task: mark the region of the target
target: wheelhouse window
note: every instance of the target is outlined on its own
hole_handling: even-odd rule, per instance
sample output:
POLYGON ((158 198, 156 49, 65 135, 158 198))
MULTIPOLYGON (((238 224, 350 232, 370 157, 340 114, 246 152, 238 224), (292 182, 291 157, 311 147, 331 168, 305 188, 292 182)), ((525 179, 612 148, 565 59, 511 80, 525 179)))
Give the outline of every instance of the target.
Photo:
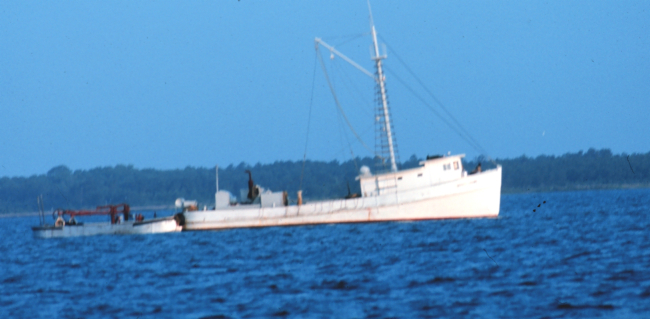
POLYGON ((454 170, 458 170, 459 168, 459 164, 457 160, 455 163, 454 161, 454 170))

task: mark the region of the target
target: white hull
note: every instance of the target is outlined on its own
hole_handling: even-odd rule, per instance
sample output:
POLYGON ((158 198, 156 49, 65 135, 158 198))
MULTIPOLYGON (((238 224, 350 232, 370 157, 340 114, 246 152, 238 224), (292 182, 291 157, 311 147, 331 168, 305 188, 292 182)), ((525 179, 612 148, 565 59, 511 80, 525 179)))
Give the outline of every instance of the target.
POLYGON ((71 237, 116 234, 152 234, 157 233, 180 232, 182 228, 173 217, 166 217, 149 220, 141 222, 127 221, 119 224, 101 223, 86 223, 78 225, 66 225, 58 227, 49 225, 32 228, 34 237, 39 238, 62 238, 71 237))
POLYGON ((247 205, 209 211, 199 211, 185 212, 185 221, 184 230, 202 230, 236 228, 299 225, 331 223, 346 223, 438 219, 471 218, 497 218, 500 209, 501 167, 477 174, 466 176, 434 185, 401 191, 397 190, 386 194, 350 199, 329 200, 307 203, 299 206, 264 207, 247 205))

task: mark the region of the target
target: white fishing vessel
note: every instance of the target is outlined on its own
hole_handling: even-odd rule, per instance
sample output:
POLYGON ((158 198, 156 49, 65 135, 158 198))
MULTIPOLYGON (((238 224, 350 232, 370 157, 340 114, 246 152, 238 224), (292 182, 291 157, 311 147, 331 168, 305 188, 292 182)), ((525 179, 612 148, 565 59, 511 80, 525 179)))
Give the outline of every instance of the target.
MULTIPOLYGON (((398 171, 395 153, 395 148, 386 93, 385 78, 381 61, 386 57, 380 54, 377 35, 371 15, 371 29, 376 73, 371 73, 317 37, 316 48, 325 47, 332 55, 337 55, 374 79, 377 86, 380 113, 375 117, 380 125, 385 143, 386 155, 385 159, 390 169, 386 172, 372 174, 367 167, 362 168, 358 177, 361 193, 344 199, 335 199, 303 203, 300 190, 297 195, 297 204, 289 205, 286 192, 257 192, 250 179, 247 199, 233 206, 229 193, 218 190, 218 177, 214 210, 184 210, 184 230, 202 230, 253 227, 299 225, 330 223, 345 223, 414 220, 499 217, 502 170, 500 165, 485 171, 478 169, 471 173, 464 170, 461 160, 465 155, 453 155, 433 157, 419 163, 419 167, 398 171)), ((179 207, 185 207, 181 202, 179 207)))
POLYGON ((79 210, 75 211, 69 210, 58 210, 52 213, 56 220, 53 225, 46 224, 44 216, 41 209, 41 225, 32 227, 34 237, 39 238, 60 238, 84 236, 105 235, 147 234, 177 232, 182 231, 182 216, 179 215, 145 220, 143 216, 139 214, 132 216, 128 205, 124 204, 118 205, 110 205, 97 207, 95 211, 79 210), (85 216, 102 216, 100 215, 110 216, 110 222, 105 222, 85 223, 77 220, 78 217, 85 216), (67 221, 64 219, 68 216, 67 221))

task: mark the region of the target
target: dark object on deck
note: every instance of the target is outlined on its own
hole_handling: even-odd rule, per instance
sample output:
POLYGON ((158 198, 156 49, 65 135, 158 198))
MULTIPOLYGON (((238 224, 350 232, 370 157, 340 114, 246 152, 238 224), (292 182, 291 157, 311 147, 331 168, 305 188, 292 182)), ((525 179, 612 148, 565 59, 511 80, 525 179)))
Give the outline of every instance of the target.
POLYGON ((481 163, 478 163, 477 167, 471 172, 468 174, 470 175, 478 173, 482 172, 481 171, 481 163))
POLYGON ((184 214, 180 213, 174 215, 174 219, 176 222, 178 226, 184 226, 185 224, 185 219, 184 214))
POLYGON ((254 182, 252 178, 252 174, 250 170, 246 170, 245 173, 247 173, 249 175, 248 186, 248 193, 247 198, 252 201, 255 198, 254 193, 254 182))
POLYGON ((345 199, 357 198, 360 197, 360 194, 356 193, 351 193, 349 182, 347 183, 348 195, 345 196, 345 199))
POLYGON ((426 159, 429 160, 434 159, 441 158, 444 156, 442 155, 427 155, 426 159))

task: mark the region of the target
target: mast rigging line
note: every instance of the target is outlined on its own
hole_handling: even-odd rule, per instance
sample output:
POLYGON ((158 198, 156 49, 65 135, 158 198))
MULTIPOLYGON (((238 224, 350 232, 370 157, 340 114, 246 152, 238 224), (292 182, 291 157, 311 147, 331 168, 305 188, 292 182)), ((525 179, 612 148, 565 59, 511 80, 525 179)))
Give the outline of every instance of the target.
POLYGON ((444 117, 437 111, 427 103, 425 99, 418 94, 404 81, 402 79, 389 69, 387 68, 395 79, 403 85, 419 100, 432 112, 439 118, 456 133, 471 146, 481 153, 484 153, 484 150, 477 144, 471 140, 455 127, 444 117))
POLYGON ((310 95, 309 112, 307 130, 306 138, 305 147, 301 172, 300 183, 299 190, 302 190, 302 186, 303 182, 305 165, 306 161, 306 156, 308 144, 310 128, 311 117, 313 101, 315 82, 316 68, 317 58, 315 55, 314 60, 314 61, 312 81, 311 96, 310 95))
MULTIPOLYGON (((333 153, 332 153, 335 158, 339 156, 348 150, 346 145, 337 151, 333 153)), ((363 137, 368 135, 368 133, 374 129, 374 124, 370 126, 364 131, 359 135, 363 137)))
POLYGON ((355 171, 359 171, 354 154, 354 152, 348 136, 345 132, 341 118, 342 117, 341 113, 338 113, 338 120, 339 132, 340 134, 347 144, 347 147, 349 147, 350 154, 355 165, 355 171))
MULTIPOLYGON (((356 161, 353 150, 352 145, 348 136, 348 134, 346 134, 342 124, 341 117, 341 113, 339 113, 338 119, 340 134, 343 135, 348 146, 353 160, 355 165, 355 171, 359 171, 356 161)), ((338 75, 341 79, 345 79, 344 78, 341 74, 345 74, 347 78, 347 75, 340 67, 338 63, 333 63, 334 67, 334 72, 335 76, 338 75)), ((345 88, 349 88, 350 86, 344 83, 343 86, 345 88)), ((351 83, 355 83, 352 80, 351 83)))
MULTIPOLYGON (((396 160, 394 140, 392 132, 392 127, 390 123, 390 118, 387 98, 386 94, 385 79, 381 62, 386 56, 380 54, 375 27, 373 22, 372 13, 369 1, 368 6, 370 17, 370 26, 374 49, 374 55, 370 58, 375 61, 376 75, 374 75, 346 56, 341 53, 331 46, 327 44, 319 38, 315 38, 315 44, 324 72, 326 72, 320 51, 320 45, 330 50, 330 53, 332 57, 336 54, 344 60, 375 80, 378 85, 377 87, 379 95, 381 98, 383 115, 380 117, 384 124, 385 131, 389 152, 389 157, 391 164, 391 171, 396 173, 398 169, 396 160)), ((348 123, 349 123, 337 99, 333 88, 326 73, 326 77, 338 106, 348 123)), ((354 130, 350 124, 349 126, 353 132, 366 148, 369 149, 354 130)), ((384 156, 375 153, 376 156, 384 161, 384 156)))
POLYGON ((334 88, 331 82, 326 69, 320 50, 318 46, 316 46, 317 55, 319 60, 327 82, 333 97, 336 105, 339 111, 345 120, 348 126, 357 139, 362 145, 367 150, 373 155, 381 157, 368 147, 355 130, 347 117, 339 101, 334 88))
MULTIPOLYGON (((492 162, 496 164, 492 158, 487 154, 487 152, 480 144, 460 123, 451 113, 437 97, 425 86, 423 82, 401 58, 396 52, 381 35, 378 35, 381 39, 386 45, 393 53, 397 59, 405 68, 410 74, 427 93, 442 109, 451 119, 464 134, 471 140, 472 140, 474 145, 464 138, 468 143, 478 151, 484 155, 492 162)), ((419 99, 433 111, 431 107, 420 98, 419 99)), ((451 128, 455 130, 447 121, 444 122, 451 128)), ((395 72, 391 72, 396 78, 398 77, 395 72)), ((438 113, 434 111, 435 114, 442 119, 442 118, 438 113)), ((405 83, 401 83, 403 84, 408 87, 405 83)), ((411 88, 412 93, 414 94, 411 88)))
MULTIPOLYGON (((336 46, 340 47, 352 41, 367 35, 370 33, 362 33, 348 39, 340 43, 336 44, 336 46)), ((331 39, 333 39, 329 37, 327 37, 325 38, 331 39)))
POLYGON ((347 39, 352 38, 354 39, 365 36, 370 34, 369 32, 365 32, 363 33, 346 34, 332 35, 327 35, 323 36, 323 38, 334 39, 340 39, 345 38, 347 39))
POLYGON ((358 106, 359 111, 360 110, 370 117, 373 115, 368 112, 368 109, 372 109, 372 107, 363 96, 360 89, 358 87, 345 70, 334 60, 332 64, 335 66, 334 70, 337 71, 339 76, 342 80, 343 84, 343 88, 348 89, 347 92, 357 101, 353 104, 358 106), (361 107, 365 103, 365 108, 361 107), (353 91, 356 94, 352 94, 353 91))

